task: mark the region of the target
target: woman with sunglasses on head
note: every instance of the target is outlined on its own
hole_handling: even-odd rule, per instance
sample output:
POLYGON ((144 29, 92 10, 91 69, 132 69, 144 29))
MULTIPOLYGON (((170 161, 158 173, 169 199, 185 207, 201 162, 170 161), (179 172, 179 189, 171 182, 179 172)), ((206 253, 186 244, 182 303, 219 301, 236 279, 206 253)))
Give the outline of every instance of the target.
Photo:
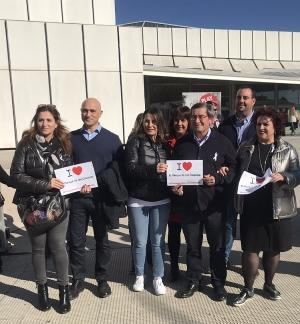
POLYGON ((64 214, 54 226, 44 232, 38 233, 31 227, 26 217, 26 210, 36 204, 42 195, 52 195, 59 192, 64 186, 64 183, 54 175, 54 169, 65 167, 72 164, 71 153, 71 146, 67 129, 62 125, 60 114, 54 105, 39 105, 32 120, 30 129, 26 130, 23 134, 22 139, 17 146, 11 167, 11 176, 17 188, 13 202, 18 205, 18 211, 23 220, 31 242, 32 248, 32 262, 37 285, 39 305, 40 310, 45 311, 51 308, 51 304, 49 300, 47 283, 45 250, 47 244, 49 248, 55 264, 59 289, 59 311, 66 314, 71 308, 69 299, 68 276, 68 257, 66 249, 65 241, 68 224, 68 215, 65 209, 64 214))
POLYGON ((244 287, 233 303, 234 306, 240 306, 255 295, 253 287, 259 264, 259 253, 263 252, 262 262, 265 278, 263 289, 264 294, 271 300, 281 299, 281 295, 272 282, 280 260, 280 253, 290 250, 292 246, 292 218, 297 215, 297 209, 294 189, 300 182, 300 172, 298 156, 295 148, 280 137, 281 131, 281 122, 279 114, 275 110, 266 108, 257 111, 255 116, 256 130, 256 136, 239 147, 237 159, 240 177, 245 170, 256 176, 256 182, 262 181, 267 170, 271 169, 271 182, 250 194, 235 196, 235 203, 237 211, 240 215, 240 221, 241 243, 243 252, 242 257, 242 271, 244 279, 244 287))
POLYGON ((156 295, 162 295, 166 293, 165 287, 162 281, 164 274, 164 241, 166 228, 169 216, 170 202, 165 175, 167 168, 166 160, 167 158, 167 146, 165 142, 165 137, 166 131, 162 114, 157 108, 151 108, 144 111, 142 122, 136 134, 130 138, 126 145, 125 156, 125 161, 127 173, 129 181, 129 188, 128 213, 133 241, 133 254, 135 269, 136 280, 133 286, 134 291, 139 292, 144 289, 144 268, 146 253, 146 247, 148 236, 150 236, 152 253, 153 273, 153 285, 156 295))

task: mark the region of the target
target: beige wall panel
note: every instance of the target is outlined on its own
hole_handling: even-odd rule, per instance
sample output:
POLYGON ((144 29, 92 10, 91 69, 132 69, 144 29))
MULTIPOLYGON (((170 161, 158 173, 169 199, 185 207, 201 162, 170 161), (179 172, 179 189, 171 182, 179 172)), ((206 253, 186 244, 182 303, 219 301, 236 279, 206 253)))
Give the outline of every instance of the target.
POLYGON ((201 29, 201 52, 203 57, 215 57, 215 49, 214 44, 215 46, 214 35, 214 29, 201 29))
POLYGON ((74 71, 51 71, 51 76, 52 98, 53 104, 55 104, 61 113, 62 118, 65 122, 67 126, 70 130, 76 129, 82 126, 80 111, 80 107, 82 102, 86 97, 85 86, 85 81, 84 72, 74 71))
POLYGON ((244 59, 252 59, 253 57, 253 46, 252 31, 246 30, 241 30, 241 58, 244 59))
POLYGON ((215 54, 217 58, 228 58, 229 54, 228 49, 228 31, 226 30, 215 29, 215 54))
POLYGON ((279 60, 279 36, 278 32, 274 31, 266 31, 266 55, 267 60, 279 60))
POLYGON ((95 24, 114 25, 116 24, 115 9, 115 1, 113 0, 93 0, 94 6, 94 12, 95 24))
POLYGON ((13 114, 11 94, 10 81, 9 74, 8 70, 0 70, 0 82, 1 86, 0 97, 0 104, 1 110, 0 127, 2 136, 0 136, 0 148, 15 148, 15 140, 14 127, 13 114))
POLYGON ((253 31, 253 59, 260 59, 265 60, 266 58, 266 36, 265 31, 253 31))
POLYGON ((229 40, 229 56, 230 58, 239 59, 241 56, 241 31, 239 30, 229 30, 229 36, 228 34, 229 40))
POLYGON ((84 28, 85 53, 86 57, 86 70, 103 71, 119 71, 119 63, 118 40, 117 26, 107 26, 89 25, 85 25, 84 28))
POLYGON ((300 32, 294 32, 293 35, 293 61, 300 61, 300 32))
POLYGON ((155 27, 145 27, 142 29, 143 35, 143 48, 144 54, 155 55, 159 54, 158 53, 157 34, 157 28, 155 27))
POLYGON ((106 128, 115 133, 119 135, 120 139, 122 140, 123 135, 122 112, 120 82, 120 76, 119 72, 87 72, 88 96, 97 98, 101 102, 103 113, 101 117, 101 124, 106 128))
POLYGON ((143 48, 142 43, 142 29, 134 27, 119 27, 119 36, 120 44, 119 42, 120 50, 120 62, 122 71, 127 72, 143 72, 143 57, 142 52, 143 48))
POLYGON ((8 62, 7 47, 7 43, 5 29, 4 21, 0 21, 0 70, 3 69, 8 69, 8 62))
POLYGON ((279 61, 273 61, 267 60, 269 61, 263 60, 255 60, 255 63, 259 70, 268 69, 277 69, 281 70, 283 69, 279 61))
MULTIPOLYGON (((47 71, 12 71, 12 78, 14 101, 15 104, 16 120, 18 140, 20 140, 23 131, 29 127, 31 120, 38 105, 44 103, 50 103, 48 76, 47 71)), ((59 107, 57 108, 61 111, 59 107)))
POLYGON ((192 28, 187 28, 187 55, 190 56, 201 56, 200 36, 200 29, 192 28))
POLYGON ((47 70, 47 62, 46 43, 44 25, 45 24, 38 22, 10 21, 7 22, 8 36, 9 48, 10 52, 11 68, 21 70, 47 70))
POLYGON ((49 54, 50 70, 84 70, 83 47, 82 38, 82 34, 81 25, 71 24, 65 24, 47 23, 48 46, 49 50, 49 54))
POLYGON ((27 9, 26 0, 0 0, 0 19, 15 20, 28 20, 27 9))
POLYGON ((279 32, 279 37, 280 55, 280 60, 288 60, 286 61, 292 60, 292 32, 279 32))
POLYGON ((63 16, 63 21, 66 23, 72 23, 91 24, 93 23, 93 19, 92 0, 62 0, 63 16))
POLYGON ((145 110, 144 89, 144 78, 142 73, 122 73, 122 79, 123 101, 124 116, 125 132, 125 139, 126 141, 130 133, 134 124, 137 115, 145 110))
POLYGON ((31 22, 32 21, 57 22, 62 22, 61 4, 61 0, 28 0, 29 14, 31 22))
POLYGON ((158 51, 159 55, 171 55, 173 54, 172 49, 172 37, 171 28, 162 28, 162 27, 157 29, 158 31, 158 51))
POLYGON ((172 28, 173 49, 173 55, 183 56, 187 56, 187 52, 186 33, 186 29, 184 28, 172 28))

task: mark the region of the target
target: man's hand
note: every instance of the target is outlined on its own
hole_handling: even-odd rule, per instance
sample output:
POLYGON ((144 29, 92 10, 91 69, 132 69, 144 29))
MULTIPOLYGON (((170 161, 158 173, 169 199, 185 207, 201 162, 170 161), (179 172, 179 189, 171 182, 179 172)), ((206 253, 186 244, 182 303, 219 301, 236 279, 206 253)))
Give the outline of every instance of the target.
POLYGON ((206 185, 211 186, 215 185, 215 177, 209 174, 208 175, 204 175, 203 177, 203 181, 206 185))
POLYGON ((91 192, 91 186, 89 185, 83 185, 80 191, 81 194, 87 194, 91 192))
POLYGON ((177 186, 173 186, 172 188, 172 192, 177 195, 180 196, 184 195, 183 194, 183 186, 181 185, 177 186))
POLYGON ((156 171, 157 169, 157 173, 165 173, 167 170, 168 165, 165 163, 158 163, 157 166, 156 171))

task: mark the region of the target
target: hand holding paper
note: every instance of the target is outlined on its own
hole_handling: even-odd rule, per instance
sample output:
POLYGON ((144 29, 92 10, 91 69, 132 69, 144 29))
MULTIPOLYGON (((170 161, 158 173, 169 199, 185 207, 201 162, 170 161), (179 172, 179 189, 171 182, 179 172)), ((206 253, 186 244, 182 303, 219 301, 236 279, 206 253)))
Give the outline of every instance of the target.
POLYGON ((244 171, 240 179, 238 187, 238 191, 237 193, 241 195, 245 195, 250 194, 261 188, 271 181, 272 172, 270 168, 268 168, 265 173, 263 177, 257 177, 257 176, 246 171, 244 171))

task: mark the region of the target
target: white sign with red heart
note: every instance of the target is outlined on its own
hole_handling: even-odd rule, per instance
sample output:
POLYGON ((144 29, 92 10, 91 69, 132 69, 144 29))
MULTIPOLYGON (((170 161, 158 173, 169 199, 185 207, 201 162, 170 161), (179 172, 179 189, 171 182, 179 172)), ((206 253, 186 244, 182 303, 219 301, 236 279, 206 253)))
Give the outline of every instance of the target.
POLYGON ((71 193, 80 191, 83 185, 89 185, 93 188, 99 187, 98 185, 94 169, 92 162, 86 162, 84 163, 78 164, 58 169, 54 171, 57 178, 64 182, 64 188, 60 190, 62 195, 66 195, 71 193))
POLYGON ((167 186, 182 185, 203 185, 203 160, 168 160, 167 163, 168 167, 167 172, 167 186))

